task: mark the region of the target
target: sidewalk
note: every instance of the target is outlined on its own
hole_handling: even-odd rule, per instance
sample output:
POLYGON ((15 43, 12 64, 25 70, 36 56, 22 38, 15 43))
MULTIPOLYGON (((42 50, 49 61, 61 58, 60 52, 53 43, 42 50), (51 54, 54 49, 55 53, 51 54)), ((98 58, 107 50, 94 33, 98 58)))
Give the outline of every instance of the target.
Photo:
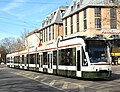
POLYGON ((112 65, 113 69, 114 67, 118 68, 116 67, 120 68, 120 65, 112 65))

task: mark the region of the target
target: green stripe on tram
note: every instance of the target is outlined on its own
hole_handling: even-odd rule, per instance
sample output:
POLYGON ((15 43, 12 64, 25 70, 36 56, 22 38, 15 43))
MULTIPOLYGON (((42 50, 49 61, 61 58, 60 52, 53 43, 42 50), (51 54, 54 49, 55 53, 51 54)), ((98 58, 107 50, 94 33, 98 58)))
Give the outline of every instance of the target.
MULTIPOLYGON (((66 76, 71 77, 75 77, 76 75, 76 71, 66 70, 58 70, 58 75, 66 76)), ((56 69, 55 70, 54 68, 53 73, 56 74, 56 69)))
POLYGON ((85 78, 107 78, 108 76, 108 72, 82 72, 82 77, 85 78))

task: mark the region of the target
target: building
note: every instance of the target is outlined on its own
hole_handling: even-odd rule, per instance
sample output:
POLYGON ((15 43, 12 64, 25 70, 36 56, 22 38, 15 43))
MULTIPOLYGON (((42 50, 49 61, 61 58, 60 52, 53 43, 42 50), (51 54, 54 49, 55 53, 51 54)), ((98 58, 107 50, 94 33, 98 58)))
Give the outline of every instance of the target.
POLYGON ((62 6, 52 12, 48 15, 47 16, 42 22, 42 25, 39 31, 40 33, 41 44, 44 45, 45 45, 55 42, 57 40, 58 36, 63 36, 64 34, 63 27, 63 23, 62 18, 65 13, 65 11, 66 11, 68 7, 66 6, 62 6))
POLYGON ((87 36, 91 37, 99 35, 103 36, 107 38, 114 36, 120 36, 120 8, 118 8, 119 4, 120 4, 120 0, 73 0, 72 4, 70 5, 65 14, 63 17, 64 34, 64 38, 66 38, 74 36, 79 36, 77 35, 83 36, 87 36))
POLYGON ((27 35, 25 39, 25 45, 26 49, 38 47, 40 43, 40 34, 36 32, 40 31, 37 29, 36 29, 34 30, 27 35))
POLYGON ((26 49, 35 47, 39 47, 40 46, 49 44, 55 42, 57 40, 58 36, 63 36, 64 34, 63 27, 63 23, 62 18, 65 13, 66 9, 67 11, 68 6, 62 6, 52 12, 46 16, 46 17, 42 22, 41 26, 39 30, 37 29, 31 32, 30 32, 28 36, 26 36, 26 47, 27 47, 26 49))
POLYGON ((120 0, 73 0, 72 4, 70 5, 65 14, 63 17, 64 37, 63 35, 64 38, 68 38, 76 36, 82 36, 93 37, 98 36, 103 38, 104 37, 108 39, 110 39, 111 45, 111 55, 113 59, 113 61, 118 61, 113 58, 115 58, 120 59, 120 7, 119 9, 120 4, 120 0))

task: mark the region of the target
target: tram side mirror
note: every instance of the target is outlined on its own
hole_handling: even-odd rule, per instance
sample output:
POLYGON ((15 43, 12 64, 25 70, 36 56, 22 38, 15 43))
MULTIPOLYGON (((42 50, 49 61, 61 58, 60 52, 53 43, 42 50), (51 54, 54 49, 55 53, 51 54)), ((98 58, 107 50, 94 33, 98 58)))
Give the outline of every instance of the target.
POLYGON ((88 64, 87 59, 84 59, 83 64, 84 66, 88 66, 88 64))

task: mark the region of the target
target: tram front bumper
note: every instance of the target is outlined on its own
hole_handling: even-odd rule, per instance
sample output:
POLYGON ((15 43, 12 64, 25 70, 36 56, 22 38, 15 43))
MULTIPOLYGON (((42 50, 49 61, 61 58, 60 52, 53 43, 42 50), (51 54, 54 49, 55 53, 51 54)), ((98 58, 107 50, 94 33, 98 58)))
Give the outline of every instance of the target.
POLYGON ((82 77, 85 78, 107 78, 111 77, 111 71, 100 71, 94 72, 96 71, 91 72, 87 71, 83 71, 85 72, 82 72, 82 77))
POLYGON ((83 71, 82 73, 82 77, 85 78, 107 78, 111 77, 111 71, 112 73, 110 65, 92 65, 91 67, 91 71, 83 71))

